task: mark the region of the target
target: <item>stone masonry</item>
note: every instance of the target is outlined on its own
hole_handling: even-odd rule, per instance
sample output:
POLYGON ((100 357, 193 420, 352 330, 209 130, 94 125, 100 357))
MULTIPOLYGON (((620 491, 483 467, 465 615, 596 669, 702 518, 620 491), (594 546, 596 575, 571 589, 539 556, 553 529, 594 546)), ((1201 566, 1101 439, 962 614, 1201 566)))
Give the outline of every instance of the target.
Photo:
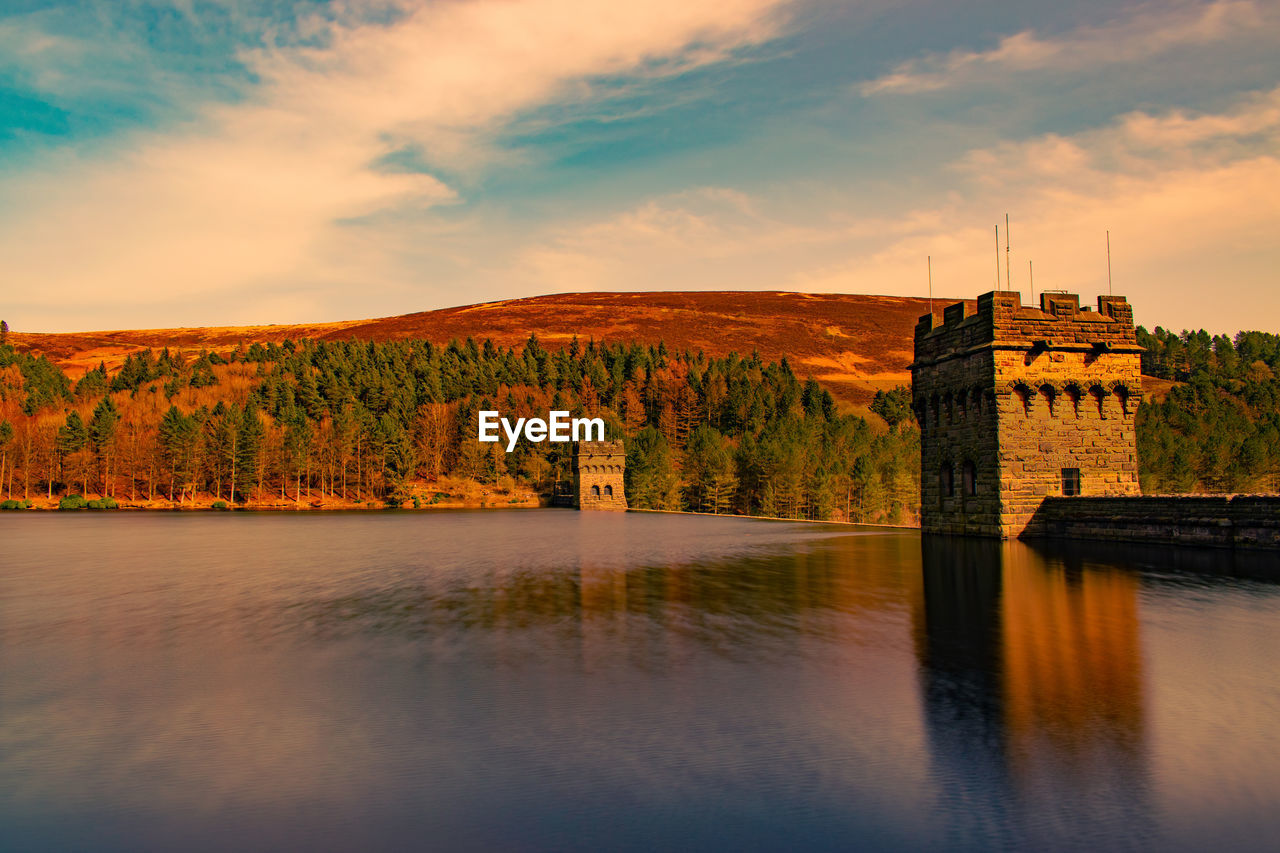
POLYGON ((625 450, 622 441, 581 441, 575 446, 573 463, 574 481, 574 505, 581 510, 613 510, 626 511, 627 505, 624 490, 625 450))
POLYGON ((1130 306, 1124 297, 1099 297, 1096 311, 1080 307, 1077 294, 1042 293, 1039 307, 1023 306, 1017 292, 995 291, 979 296, 974 313, 967 302, 946 306, 939 326, 933 314, 922 316, 915 330, 915 356, 912 368, 913 407, 922 432, 922 531, 1008 538, 1041 533, 1034 517, 1046 497, 1063 495, 1116 496, 1139 494, 1134 415, 1141 397, 1140 356, 1130 306))

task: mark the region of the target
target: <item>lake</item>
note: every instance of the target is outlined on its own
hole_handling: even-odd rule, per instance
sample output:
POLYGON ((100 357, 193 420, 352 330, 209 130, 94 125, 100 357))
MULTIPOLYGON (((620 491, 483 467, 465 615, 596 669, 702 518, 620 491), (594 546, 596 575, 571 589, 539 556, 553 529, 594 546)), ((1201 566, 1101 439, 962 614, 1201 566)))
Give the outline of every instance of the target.
POLYGON ((518 510, 464 512, 3 514, 0 518, 0 847, 9 850, 686 850, 1274 849, 1280 829, 1280 556, 1192 550, 926 540, 914 532, 709 517, 518 510))

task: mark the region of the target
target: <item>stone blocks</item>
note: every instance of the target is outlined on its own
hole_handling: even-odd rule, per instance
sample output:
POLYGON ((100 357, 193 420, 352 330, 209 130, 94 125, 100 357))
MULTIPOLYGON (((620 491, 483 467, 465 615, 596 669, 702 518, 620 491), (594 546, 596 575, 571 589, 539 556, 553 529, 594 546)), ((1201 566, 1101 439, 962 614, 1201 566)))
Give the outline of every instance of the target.
POLYGON ((573 489, 575 507, 581 510, 609 510, 624 511, 628 508, 624 491, 625 449, 622 441, 581 441, 574 448, 573 467, 574 478, 573 489))
POLYGON ((1022 306, 1018 293, 996 291, 978 297, 976 313, 969 315, 963 303, 946 307, 940 327, 929 314, 916 325, 912 404, 922 431, 922 529, 926 532, 982 535, 1009 538, 1035 532, 1032 521, 1045 497, 1064 494, 1064 483, 1077 483, 1082 495, 1139 495, 1134 419, 1141 394, 1140 353, 1129 305, 1122 297, 1100 297, 1097 312, 1081 308, 1074 294, 1042 293, 1040 308, 1022 306))

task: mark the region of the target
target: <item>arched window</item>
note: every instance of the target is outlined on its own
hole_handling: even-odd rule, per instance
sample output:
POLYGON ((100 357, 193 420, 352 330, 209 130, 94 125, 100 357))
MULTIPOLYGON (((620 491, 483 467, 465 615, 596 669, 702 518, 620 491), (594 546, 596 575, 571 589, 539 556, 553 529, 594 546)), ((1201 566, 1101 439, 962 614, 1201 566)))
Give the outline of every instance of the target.
POLYGON ((1100 419, 1106 419, 1105 404, 1105 399, 1109 392, 1100 385, 1095 385, 1089 390, 1095 401, 1098 414, 1100 419))
POLYGON ((604 495, 608 497, 613 497, 613 489, 611 485, 606 485, 604 488, 604 495))
POLYGON ((975 415, 980 416, 982 413, 983 391, 980 387, 975 386, 972 390, 972 409, 975 415))
POLYGON ((1055 413, 1055 404, 1057 392, 1053 386, 1046 383, 1040 386, 1039 391, 1041 397, 1044 401, 1050 417, 1053 417, 1055 413))
POLYGON ((592 496, 596 497, 600 497, 601 493, 599 485, 593 485, 591 488, 591 492, 592 496))
POLYGON ((940 472, 940 492, 942 497, 954 497, 954 471, 951 462, 944 462, 941 467, 940 472))
POLYGON ((962 469, 962 493, 967 496, 974 496, 977 494, 976 471, 974 463, 970 460, 966 460, 963 464, 962 469))
POLYGON ((1120 385, 1115 388, 1115 394, 1120 405, 1123 417, 1127 417, 1131 414, 1129 406, 1130 396, 1130 392, 1127 386, 1120 385))
POLYGON ((1025 416, 1029 416, 1031 412, 1032 393, 1030 387, 1020 384, 1014 387, 1014 394, 1021 405, 1025 416))
POLYGON ((1064 392, 1071 406, 1071 412, 1074 417, 1079 417, 1079 407, 1081 396, 1081 392, 1078 386, 1073 384, 1065 386, 1064 392))

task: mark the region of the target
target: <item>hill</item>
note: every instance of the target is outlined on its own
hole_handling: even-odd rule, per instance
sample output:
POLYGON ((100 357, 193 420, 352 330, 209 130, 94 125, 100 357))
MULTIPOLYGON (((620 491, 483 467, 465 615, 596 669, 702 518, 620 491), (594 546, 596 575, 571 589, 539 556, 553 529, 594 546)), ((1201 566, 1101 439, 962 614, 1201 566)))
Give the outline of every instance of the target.
MULTIPOLYGON (((242 343, 308 339, 390 341, 416 338, 444 344, 452 339, 491 339, 496 345, 520 347, 532 333, 550 350, 567 345, 574 337, 603 343, 663 341, 671 349, 705 352, 709 356, 758 352, 766 362, 787 358, 798 376, 817 379, 840 401, 862 408, 878 390, 908 382, 914 324, 930 308, 928 299, 867 295, 721 291, 709 292, 577 293, 498 301, 376 319, 317 324, 134 330, 57 334, 12 334, 12 342, 21 350, 44 354, 74 377, 104 361, 109 369, 117 368, 129 353, 148 348, 190 353, 203 349, 226 350, 242 343)), ((935 299, 936 308, 956 300, 935 299)))

